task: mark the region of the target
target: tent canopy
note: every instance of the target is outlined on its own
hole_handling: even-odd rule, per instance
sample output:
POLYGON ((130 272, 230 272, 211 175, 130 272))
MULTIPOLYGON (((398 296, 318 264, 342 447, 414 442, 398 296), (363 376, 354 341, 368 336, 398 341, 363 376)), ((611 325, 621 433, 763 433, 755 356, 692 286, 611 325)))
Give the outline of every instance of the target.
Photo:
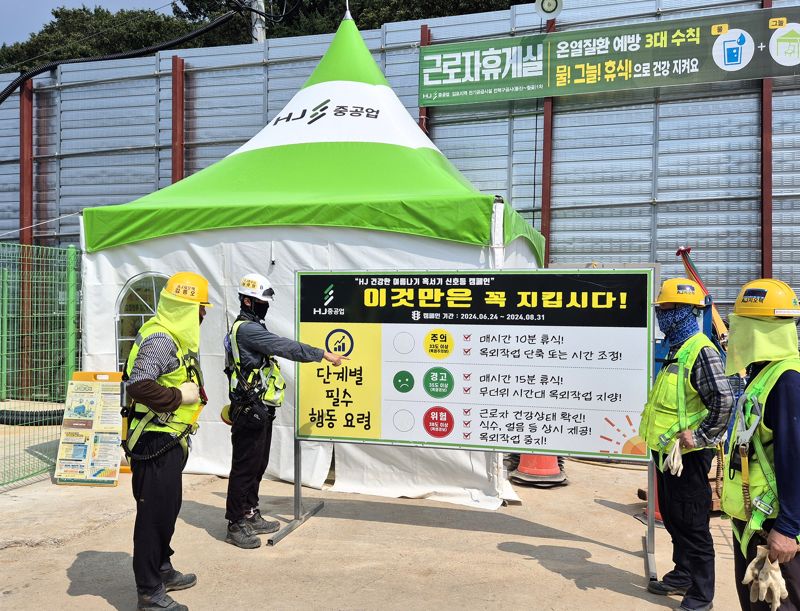
MULTIPOLYGON (((345 17, 328 50, 305 85, 270 123, 247 143, 222 160, 188 178, 127 204, 86 209, 83 214, 85 248, 91 252, 159 237, 213 229, 254 226, 320 226, 360 228, 409 234, 477 245, 490 245, 494 196, 479 193, 421 131, 387 83, 351 19, 345 17)), ((506 245, 520 236, 527 241, 541 264, 545 239, 508 204, 504 205, 503 234, 506 245)))

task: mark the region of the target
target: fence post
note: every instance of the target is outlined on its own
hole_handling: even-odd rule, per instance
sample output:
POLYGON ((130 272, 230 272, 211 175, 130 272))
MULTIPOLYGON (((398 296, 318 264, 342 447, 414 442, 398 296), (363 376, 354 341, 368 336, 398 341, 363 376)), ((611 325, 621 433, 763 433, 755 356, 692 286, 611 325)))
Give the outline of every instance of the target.
POLYGON ((0 271, 0 401, 5 401, 7 398, 8 355, 8 315, 9 289, 8 270, 4 268, 0 271))
POLYGON ((76 321, 77 301, 77 288, 76 284, 77 278, 76 270, 77 256, 76 248, 70 245, 67 250, 67 290, 65 336, 66 342, 66 355, 65 370, 66 380, 65 393, 76 367, 77 337, 76 321))

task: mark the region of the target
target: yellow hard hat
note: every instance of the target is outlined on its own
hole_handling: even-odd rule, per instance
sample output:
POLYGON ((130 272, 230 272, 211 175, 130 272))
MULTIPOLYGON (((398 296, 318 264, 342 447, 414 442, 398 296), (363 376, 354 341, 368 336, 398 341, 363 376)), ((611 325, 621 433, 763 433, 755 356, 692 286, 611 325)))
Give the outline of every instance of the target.
POLYGON ((733 313, 740 316, 751 317, 800 317, 800 308, 796 294, 788 284, 779 280, 771 279, 758 279, 745 284, 739 293, 734 304, 733 313))
POLYGON ((209 289, 209 282, 202 276, 194 272, 178 272, 169 278, 165 287, 166 291, 182 300, 198 303, 203 306, 208 307, 212 307, 208 297, 209 289))
POLYGON ((706 304, 706 296, 698 283, 692 280, 685 278, 673 278, 663 282, 657 298, 654 302, 655 305, 660 305, 666 303, 687 304, 703 308, 706 304))
POLYGON ((232 419, 230 415, 230 403, 223 406, 220 414, 221 420, 225 423, 230 426, 232 425, 232 419))

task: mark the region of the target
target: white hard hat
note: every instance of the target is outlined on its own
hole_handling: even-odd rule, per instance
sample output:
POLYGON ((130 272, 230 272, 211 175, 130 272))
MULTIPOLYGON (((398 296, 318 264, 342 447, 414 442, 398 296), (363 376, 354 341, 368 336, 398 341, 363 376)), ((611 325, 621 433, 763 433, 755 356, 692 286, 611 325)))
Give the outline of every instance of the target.
POLYGON ((274 290, 267 278, 259 274, 251 273, 242 277, 239 283, 238 291, 239 295, 250 297, 263 301, 274 298, 274 290))

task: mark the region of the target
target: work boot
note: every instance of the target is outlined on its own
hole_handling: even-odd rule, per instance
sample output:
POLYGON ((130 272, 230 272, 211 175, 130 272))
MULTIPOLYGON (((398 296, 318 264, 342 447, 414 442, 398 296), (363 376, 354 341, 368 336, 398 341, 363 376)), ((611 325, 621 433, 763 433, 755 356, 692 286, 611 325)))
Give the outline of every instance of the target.
POLYGON ((672 586, 663 581, 651 580, 648 584, 647 589, 650 593, 661 595, 684 595, 689 587, 672 586))
POLYGON ((165 610, 174 611, 188 611, 188 607, 175 601, 167 594, 162 591, 155 595, 149 596, 140 594, 138 597, 137 611, 161 611, 165 610))
POLYGON ((264 519, 258 509, 255 509, 253 515, 244 519, 250 527, 254 534, 267 534, 279 531, 280 525, 278 521, 269 521, 264 519))
POLYGON ((252 529, 244 518, 234 523, 229 523, 227 530, 226 542, 244 549, 253 549, 261 546, 261 541, 254 533, 252 529))
POLYGON ((187 589, 193 587, 197 582, 197 578, 195 574, 184 574, 174 569, 170 570, 172 571, 162 572, 162 578, 166 592, 187 589))

